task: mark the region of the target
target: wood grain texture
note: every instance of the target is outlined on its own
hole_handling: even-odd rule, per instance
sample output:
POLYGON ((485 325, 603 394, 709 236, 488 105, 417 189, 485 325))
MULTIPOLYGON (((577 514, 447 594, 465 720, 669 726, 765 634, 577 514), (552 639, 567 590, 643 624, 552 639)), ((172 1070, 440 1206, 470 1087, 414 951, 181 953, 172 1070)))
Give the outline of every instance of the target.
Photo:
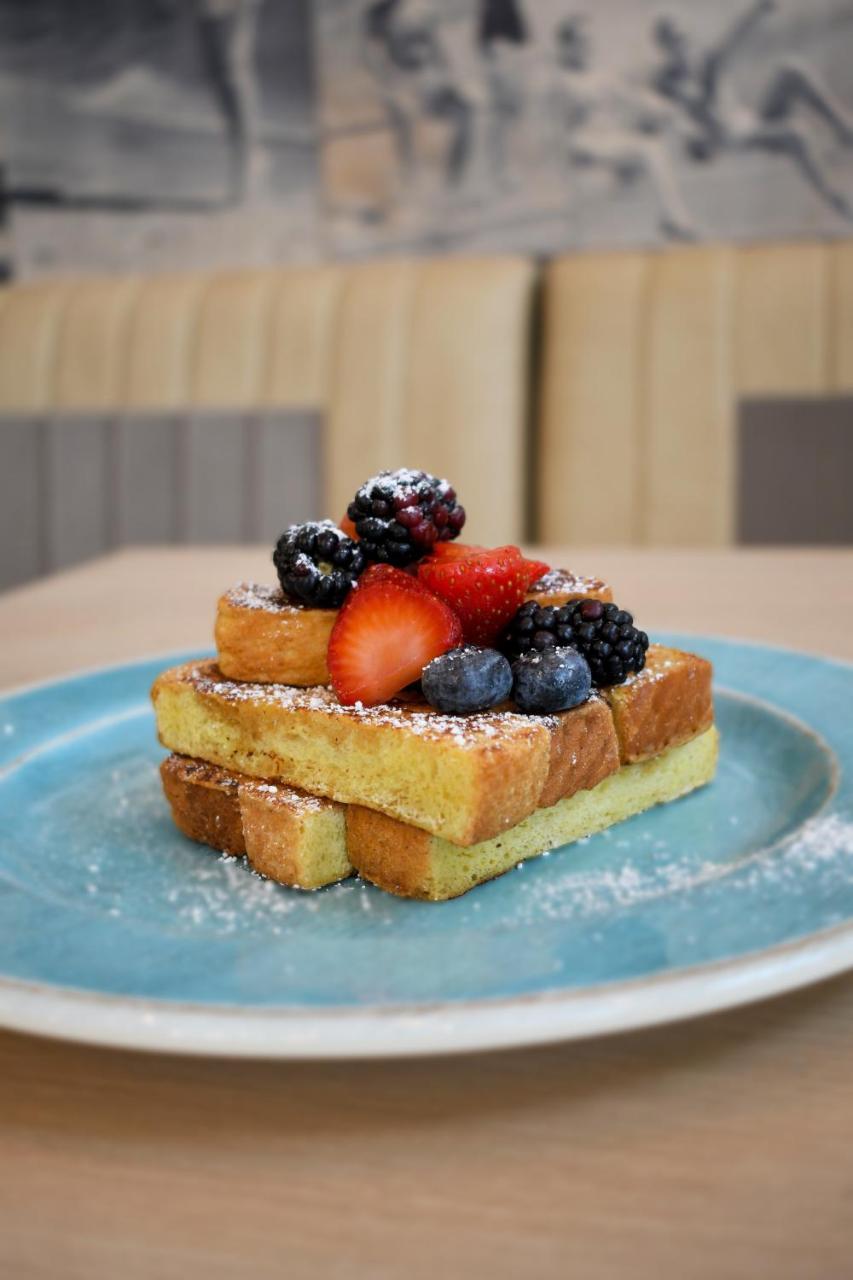
POLYGON ((732 541, 734 528, 734 391, 731 362, 733 261, 726 249, 686 249, 658 255, 654 261, 647 317, 646 359, 639 399, 642 405, 638 465, 641 478, 640 525, 642 542, 649 545, 724 545, 732 541))
POLYGON ((285 269, 278 273, 270 309, 268 355, 261 394, 263 404, 272 407, 319 409, 329 398, 335 313, 344 275, 343 268, 328 266, 285 269))
MULTIPOLYGON (((186 1276, 314 1277, 564 1277, 701 1280, 833 1278, 850 1275, 853 1114, 848 1068, 853 1054, 853 978, 843 978, 786 998, 661 1030, 537 1050, 396 1063, 276 1064, 207 1061, 105 1051, 0 1034, 0 1274, 35 1280, 186 1280, 186 1276)), ((269 577, 268 548, 126 552, 0 597, 0 633, 15 640, 0 647, 0 685, 169 648, 207 646, 218 592, 242 577, 269 577)), ((778 640, 853 659, 853 552, 556 550, 543 558, 607 578, 650 628, 678 627, 778 640), (810 618, 828 597, 834 602, 817 635, 810 618), (802 607, 789 607, 793 583, 802 607)))
POLYGON ((198 305, 190 379, 190 398, 193 406, 220 409, 244 410, 261 403, 264 376, 268 362, 269 316, 276 279, 275 273, 267 270, 245 270, 224 273, 211 277, 205 286, 198 305))
POLYGON ((120 406, 125 409, 150 412, 184 408, 190 403, 192 363, 200 300, 204 289, 204 277, 198 274, 174 274, 151 275, 142 282, 133 304, 127 327, 127 347, 124 382, 120 392, 120 406))
POLYGON ((829 248, 820 244, 755 245, 737 251, 737 292, 734 336, 736 356, 736 384, 741 395, 794 394, 828 391, 830 337, 829 282, 829 248))
POLYGON ((582 539, 602 545, 638 542, 641 536, 641 389, 647 321, 648 285, 651 273, 650 256, 639 252, 577 255, 556 261, 545 274, 538 453, 537 535, 547 541, 582 539), (607 502, 600 500, 606 475, 607 502))
POLYGON ((519 541, 524 535, 526 488, 522 481, 529 454, 525 435, 533 273, 532 265, 521 258, 433 261, 422 267, 413 303, 403 416, 406 462, 451 478, 464 500, 470 523, 487 546, 519 541))
POLYGON ((76 412, 103 411, 115 408, 119 404, 125 383, 128 357, 127 337, 133 307, 141 282, 135 277, 88 277, 72 285, 61 315, 55 359, 55 371, 50 403, 56 411, 76 412))
POLYGON ((42 281, 3 289, 4 304, 0 313, 0 409, 18 413, 37 412, 53 403, 57 354, 61 320, 73 287, 73 280, 66 279, 42 281))
POLYGON ((407 462, 403 425, 412 310, 418 276, 417 265, 409 261, 388 261, 356 266, 347 273, 336 315, 332 361, 331 392, 327 410, 324 458, 325 494, 323 516, 339 519, 353 495, 353 476, 366 477, 385 467, 404 466, 407 462))

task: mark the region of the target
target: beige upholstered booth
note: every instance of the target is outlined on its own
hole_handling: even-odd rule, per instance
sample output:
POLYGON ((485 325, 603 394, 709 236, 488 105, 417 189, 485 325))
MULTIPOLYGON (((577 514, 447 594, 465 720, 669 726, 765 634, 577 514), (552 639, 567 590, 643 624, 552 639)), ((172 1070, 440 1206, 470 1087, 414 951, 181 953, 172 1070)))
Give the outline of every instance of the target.
POLYGON ((0 416, 50 417, 54 431, 66 415, 151 415, 186 412, 197 417, 193 430, 204 431, 205 411, 307 410, 315 414, 323 439, 321 490, 325 515, 340 516, 358 481, 383 466, 414 465, 452 475, 465 499, 478 539, 489 543, 521 538, 524 531, 526 484, 525 472, 533 266, 521 258, 499 257, 235 271, 208 275, 175 274, 142 278, 90 277, 21 283, 0 291, 0 416))
POLYGON ((655 252, 595 253, 558 259, 546 268, 540 402, 538 534, 547 543, 726 545, 735 539, 737 408, 747 397, 837 395, 853 393, 853 242, 732 247, 688 247, 655 252))

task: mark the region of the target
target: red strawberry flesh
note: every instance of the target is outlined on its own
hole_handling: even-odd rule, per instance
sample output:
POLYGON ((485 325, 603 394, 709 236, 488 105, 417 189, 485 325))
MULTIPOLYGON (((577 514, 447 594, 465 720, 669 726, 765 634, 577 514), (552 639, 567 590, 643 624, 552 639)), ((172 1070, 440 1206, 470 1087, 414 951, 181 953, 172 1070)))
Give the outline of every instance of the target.
POLYGON ((461 626, 453 611, 438 597, 407 575, 391 569, 407 582, 396 581, 388 574, 378 575, 365 584, 363 580, 348 598, 340 612, 329 641, 328 662, 333 687, 341 704, 370 706, 386 701, 421 676, 425 664, 462 642, 461 626))
POLYGON ((525 599, 529 587, 548 567, 541 562, 526 560, 516 546, 506 546, 468 556, 460 559, 429 557, 420 563, 419 576, 422 582, 449 604, 461 621, 465 640, 469 643, 484 645, 491 644, 509 622, 525 599))

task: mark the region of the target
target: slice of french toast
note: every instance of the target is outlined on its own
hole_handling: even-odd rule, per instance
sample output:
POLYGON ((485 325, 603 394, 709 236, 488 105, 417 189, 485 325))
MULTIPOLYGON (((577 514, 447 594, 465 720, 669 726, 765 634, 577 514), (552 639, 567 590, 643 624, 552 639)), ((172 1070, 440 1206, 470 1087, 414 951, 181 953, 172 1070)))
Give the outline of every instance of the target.
POLYGON ((159 767, 163 786, 176 826, 190 838, 233 856, 245 855, 255 871, 282 884, 303 889, 315 889, 348 877, 353 870, 346 853, 345 809, 340 805, 279 784, 262 782, 202 761, 172 754, 159 767))
POLYGON ((530 858, 585 837, 657 805, 668 802, 710 781, 716 768, 718 736, 713 726, 687 743, 674 746, 650 760, 622 767, 594 785, 537 811, 500 836, 464 848, 360 806, 343 806, 272 783, 263 783, 220 769, 213 771, 204 762, 172 756, 162 766, 163 781, 176 823, 184 833, 227 852, 242 852, 219 817, 221 810, 217 789, 224 791, 235 822, 241 823, 246 854, 254 870, 292 888, 314 889, 343 879, 354 871, 394 895, 432 900, 450 899, 530 858))
POLYGON ((170 755, 160 765, 161 782, 176 825, 187 837, 230 855, 241 856, 247 854, 238 792, 242 776, 232 771, 202 760, 170 755))
MULTIPOLYGON (((288 600, 279 587, 242 582, 225 593, 218 601, 215 628, 219 669, 227 678, 258 683, 280 683, 303 687, 329 683, 327 653, 329 637, 337 616, 337 610, 312 608, 288 600)), ((527 597, 543 604, 559 604, 580 598, 612 599, 611 589, 599 580, 573 574, 567 570, 552 570, 532 586, 527 597)))
POLYGON ((536 601, 542 606, 559 606, 578 599, 598 599, 606 603, 613 601, 612 589, 605 583, 598 579, 575 574, 566 569, 555 568, 550 570, 533 584, 529 589, 526 599, 536 601))
POLYGON ((712 688, 712 663, 694 654, 652 644, 647 651, 645 666, 641 672, 629 675, 625 682, 602 691, 611 709, 619 744, 621 763, 635 763, 652 757, 671 746, 688 741, 711 726, 714 719, 712 688))
POLYGON ((169 750, 267 780, 275 780, 343 803, 362 803, 463 845, 489 838, 512 826, 538 806, 550 769, 554 717, 532 717, 509 711, 494 711, 466 717, 439 714, 425 705, 396 703, 368 708, 341 705, 330 689, 241 683, 224 679, 214 662, 189 663, 160 674, 152 690, 160 740, 169 750))
POLYGON ((596 784, 623 764, 648 758, 707 729, 713 722, 710 664, 691 654, 650 646, 647 679, 641 675, 572 710, 549 716, 523 716, 509 709, 465 717, 441 715, 422 703, 397 703, 370 708, 341 706, 329 688, 301 689, 224 680, 214 662, 193 663, 162 673, 152 689, 161 741, 173 751, 255 777, 277 780, 315 795, 370 808, 463 846, 492 838, 538 809, 596 784))
POLYGON ((329 638, 337 616, 337 610, 311 608, 289 601, 278 587, 243 582, 227 592, 218 600, 215 627, 215 637, 220 671, 230 679, 308 687, 328 683, 327 651, 329 638))
POLYGON ((519 862, 586 837, 651 808, 676 799, 713 780, 718 756, 718 732, 713 726, 690 741, 670 748, 652 759, 622 767, 589 790, 582 790, 547 808, 539 809, 506 833, 466 848, 411 828, 375 811, 352 805, 347 810, 347 855, 360 876, 394 895, 437 901, 459 896, 480 883, 499 876, 519 862))

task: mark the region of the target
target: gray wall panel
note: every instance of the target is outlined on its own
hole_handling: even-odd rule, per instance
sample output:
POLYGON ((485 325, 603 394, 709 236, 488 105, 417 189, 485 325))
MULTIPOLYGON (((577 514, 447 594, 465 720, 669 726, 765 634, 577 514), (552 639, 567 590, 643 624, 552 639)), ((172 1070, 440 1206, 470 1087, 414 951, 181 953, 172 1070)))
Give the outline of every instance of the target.
POLYGON ((18 418, 10 417, 0 420, 0 589, 5 589, 34 577, 43 569, 42 506, 40 469, 44 439, 44 425, 39 419, 25 416, 18 418))
POLYGON ((255 541, 272 543, 287 525, 334 514, 321 511, 320 459, 321 455, 321 414, 306 410, 263 415, 254 425, 257 440, 251 454, 255 476, 249 487, 253 503, 249 535, 255 541))
POLYGON ((288 523, 338 514, 321 509, 321 415, 311 411, 273 411, 267 413, 139 414, 113 419, 104 415, 61 415, 43 422, 36 417, 0 416, 0 589, 127 544, 273 542, 288 523))
POLYGON ((748 400, 741 405, 739 423, 738 538, 745 544, 853 544, 853 397, 748 400))
POLYGON ((101 554, 113 544, 111 521, 113 484, 110 421, 102 416, 75 415, 52 419, 47 426, 45 491, 47 526, 47 555, 49 568, 58 569, 101 554))
POLYGON ((245 537, 247 496, 246 475, 246 414, 201 414, 191 417, 186 424, 186 477, 184 534, 186 541, 205 543, 240 543, 245 537))
POLYGON ((135 415, 121 420, 115 426, 115 531, 118 544, 170 544, 178 540, 181 525, 179 511, 179 417, 135 415))

